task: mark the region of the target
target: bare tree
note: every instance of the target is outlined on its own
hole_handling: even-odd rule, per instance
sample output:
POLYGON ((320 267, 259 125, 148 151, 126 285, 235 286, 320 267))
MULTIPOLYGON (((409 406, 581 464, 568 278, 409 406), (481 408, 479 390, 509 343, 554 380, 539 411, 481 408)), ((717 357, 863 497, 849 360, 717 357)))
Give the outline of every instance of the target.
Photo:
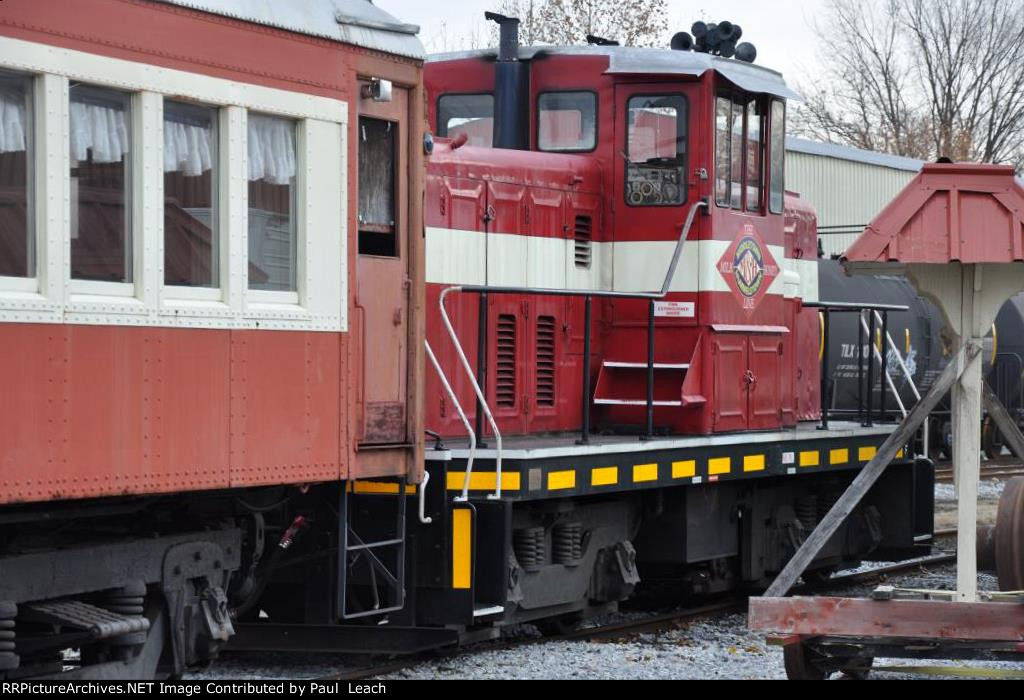
POLYGON ((588 34, 615 40, 627 46, 652 46, 665 44, 668 25, 667 0, 502 0, 497 7, 502 14, 519 17, 521 21, 521 42, 525 45, 543 44, 564 45, 583 44, 588 34))
POLYGON ((864 148, 925 159, 945 156, 958 160, 1024 163, 1024 0, 831 0, 826 22, 817 27, 823 38, 824 87, 804 90, 809 100, 797 109, 797 127, 803 134, 864 148))

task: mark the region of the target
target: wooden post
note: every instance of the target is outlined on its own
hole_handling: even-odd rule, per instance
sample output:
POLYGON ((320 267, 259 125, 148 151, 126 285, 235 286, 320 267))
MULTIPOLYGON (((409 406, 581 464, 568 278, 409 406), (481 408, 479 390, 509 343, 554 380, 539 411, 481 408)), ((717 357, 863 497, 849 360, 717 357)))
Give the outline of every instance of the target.
POLYGON ((929 390, 878 450, 877 454, 861 471, 848 488, 807 538, 765 593, 763 597, 781 597, 785 595, 874 484, 899 451, 908 443, 921 424, 959 377, 962 370, 971 360, 980 358, 981 345, 965 344, 936 380, 929 390))
POLYGON ((982 339, 971 338, 963 342, 964 346, 974 351, 967 354, 962 372, 952 389, 952 409, 954 418, 953 437, 953 456, 958 506, 957 559, 957 592, 959 600, 974 603, 977 599, 977 562, 976 555, 977 523, 977 501, 980 465, 982 360, 981 355, 982 339))

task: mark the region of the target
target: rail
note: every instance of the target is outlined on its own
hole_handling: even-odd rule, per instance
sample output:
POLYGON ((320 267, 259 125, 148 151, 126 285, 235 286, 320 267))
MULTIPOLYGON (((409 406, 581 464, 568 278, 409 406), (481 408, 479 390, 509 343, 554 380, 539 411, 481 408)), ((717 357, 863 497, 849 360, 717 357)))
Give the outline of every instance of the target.
MULTIPOLYGON (((446 392, 451 400, 467 432, 470 444, 464 483, 461 497, 456 497, 456 502, 467 502, 468 498, 470 482, 477 445, 476 433, 470 423, 458 399, 436 357, 428 341, 425 341, 425 350, 429 359, 438 375, 446 392)), ((425 521, 423 512, 424 504, 421 497, 420 512, 420 520, 429 525, 429 519, 425 521)), ((430 474, 425 473, 421 493, 425 491, 430 474)))
POLYGON ((483 444, 483 421, 485 417, 494 435, 496 444, 496 491, 487 498, 491 500, 500 499, 502 490, 502 437, 481 386, 486 385, 487 357, 487 303, 490 294, 512 294, 534 296, 576 297, 585 299, 582 413, 583 417, 580 444, 588 444, 590 436, 590 418, 592 314, 592 299, 597 298, 648 300, 648 338, 646 416, 646 439, 654 436, 653 416, 654 400, 655 303, 667 296, 698 210, 708 207, 707 200, 699 200, 691 206, 672 255, 660 292, 642 293, 589 290, 557 289, 508 286, 466 285, 447 287, 440 295, 439 306, 445 329, 455 348, 462 368, 472 385, 477 399, 476 433, 479 437, 479 444, 483 444), (478 371, 474 373, 451 322, 445 303, 450 293, 477 294, 479 302, 478 371))

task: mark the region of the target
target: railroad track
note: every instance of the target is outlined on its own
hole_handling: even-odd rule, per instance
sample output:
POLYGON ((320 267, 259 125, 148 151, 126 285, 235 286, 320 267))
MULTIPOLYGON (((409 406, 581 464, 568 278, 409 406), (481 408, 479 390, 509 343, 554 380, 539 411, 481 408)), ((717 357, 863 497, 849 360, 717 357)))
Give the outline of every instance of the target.
MULTIPOLYGON (((1024 464, 1016 460, 999 460, 981 463, 980 475, 983 480, 1002 479, 1007 479, 1019 476, 1024 476, 1024 464)), ((945 463, 936 467, 935 475, 937 483, 953 483, 953 468, 951 464, 945 463)))
MULTIPOLYGON (((563 641, 604 641, 621 639, 640 634, 656 633, 680 627, 708 617, 746 611, 748 598, 744 597, 733 597, 695 607, 685 608, 643 618, 576 630, 563 634, 525 640, 495 643, 485 643, 435 654, 387 661, 369 666, 345 671, 320 679, 326 681, 366 680, 395 673, 428 660, 451 659, 461 655, 490 651, 503 651, 527 645, 563 641)), ((955 554, 945 552, 907 562, 901 562, 864 571, 834 576, 825 581, 799 587, 793 592, 820 592, 884 579, 892 575, 918 570, 925 571, 928 567, 946 564, 955 561, 955 554)), ((935 531, 936 540, 955 537, 956 529, 935 531)))
POLYGON ((428 656, 420 656, 390 661, 362 668, 348 670, 319 680, 328 681, 370 679, 397 672, 416 665, 426 660, 450 659, 462 655, 482 652, 503 651, 523 646, 562 641, 605 641, 625 638, 639 634, 660 632, 712 616, 746 611, 747 602, 746 597, 733 597, 699 606, 681 609, 640 619, 575 630, 562 634, 529 639, 496 643, 484 643, 428 656))

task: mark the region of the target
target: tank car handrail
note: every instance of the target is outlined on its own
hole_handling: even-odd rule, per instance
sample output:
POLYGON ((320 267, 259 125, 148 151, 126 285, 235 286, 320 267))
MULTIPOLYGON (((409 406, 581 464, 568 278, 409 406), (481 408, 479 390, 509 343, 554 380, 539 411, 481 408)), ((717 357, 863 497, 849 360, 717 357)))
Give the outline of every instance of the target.
MULTIPOLYGON (((476 435, 461 405, 429 343, 425 340, 425 350, 439 377, 446 392, 453 403, 461 421, 466 429, 469 439, 469 452, 462 495, 455 498, 456 503, 468 501, 468 494, 477 444, 476 435)), ((429 473, 424 471, 424 480, 421 486, 421 492, 419 516, 421 521, 425 524, 430 524, 431 518, 424 518, 425 496, 426 487, 429 480, 429 473)), ((444 312, 442 300, 442 314, 444 312)))

